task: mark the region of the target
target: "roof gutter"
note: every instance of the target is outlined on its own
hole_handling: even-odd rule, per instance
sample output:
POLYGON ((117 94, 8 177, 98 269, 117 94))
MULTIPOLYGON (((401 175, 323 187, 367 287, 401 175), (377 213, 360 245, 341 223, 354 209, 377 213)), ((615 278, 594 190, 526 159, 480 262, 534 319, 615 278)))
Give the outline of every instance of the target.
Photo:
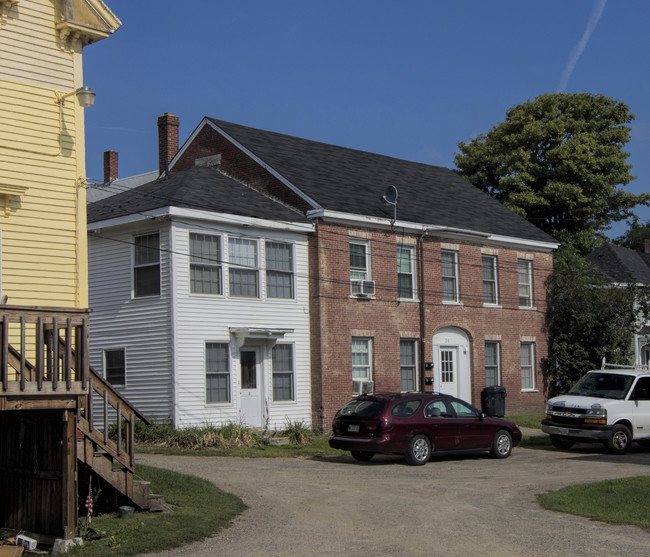
POLYGON ((430 236, 461 240, 462 239, 475 241, 480 238, 482 242, 502 246, 515 247, 533 249, 546 252, 550 252, 558 248, 560 244, 556 242, 545 242, 517 237, 513 237, 454 227, 442 226, 398 220, 393 222, 388 218, 374 217, 319 209, 315 209, 307 212, 306 217, 310 219, 320 218, 331 223, 377 228, 396 229, 409 233, 420 234, 426 233, 430 236))
POLYGON ((167 206, 149 211, 145 211, 125 216, 88 223, 87 229, 90 231, 166 217, 173 217, 181 219, 196 219, 208 222, 240 226, 248 228, 258 228, 278 230, 301 233, 313 232, 315 227, 313 223, 306 222, 302 223, 298 222, 269 220, 260 218, 221 213, 210 211, 172 207, 167 206))

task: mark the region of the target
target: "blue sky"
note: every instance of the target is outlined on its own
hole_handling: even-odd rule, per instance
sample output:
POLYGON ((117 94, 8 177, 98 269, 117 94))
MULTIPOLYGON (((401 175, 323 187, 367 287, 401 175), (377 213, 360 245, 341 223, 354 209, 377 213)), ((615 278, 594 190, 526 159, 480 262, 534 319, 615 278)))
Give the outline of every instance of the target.
MULTIPOLYGON (((559 91, 604 94, 626 103, 636 116, 628 149, 635 179, 626 189, 638 193, 650 190, 650 8, 648 0, 407 0, 403 2, 380 0, 240 0, 233 2, 214 0, 158 0, 104 0, 124 25, 112 37, 84 48, 84 82, 97 93, 94 107, 85 110, 87 174, 91 182, 103 180, 102 152, 111 149, 119 152, 119 177, 157 169, 157 116, 170 111, 179 117, 181 144, 205 116, 314 140, 452 168, 458 141, 466 141, 504 120, 506 109, 544 93, 559 91)), ((643 222, 650 220, 650 208, 636 209, 643 222)), ((614 237, 626 230, 625 224, 613 227, 614 237)))

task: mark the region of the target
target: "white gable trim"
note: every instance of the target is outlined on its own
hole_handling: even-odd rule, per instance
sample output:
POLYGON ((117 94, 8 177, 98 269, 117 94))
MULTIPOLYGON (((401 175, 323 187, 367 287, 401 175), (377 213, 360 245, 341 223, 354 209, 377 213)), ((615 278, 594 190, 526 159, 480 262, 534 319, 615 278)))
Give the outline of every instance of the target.
POLYGON ((323 208, 314 200, 303 192, 297 187, 252 152, 246 148, 229 135, 212 121, 205 116, 203 119, 185 142, 171 161, 169 166, 170 170, 203 128, 208 125, 227 140, 279 180, 291 190, 308 203, 319 210, 323 208))

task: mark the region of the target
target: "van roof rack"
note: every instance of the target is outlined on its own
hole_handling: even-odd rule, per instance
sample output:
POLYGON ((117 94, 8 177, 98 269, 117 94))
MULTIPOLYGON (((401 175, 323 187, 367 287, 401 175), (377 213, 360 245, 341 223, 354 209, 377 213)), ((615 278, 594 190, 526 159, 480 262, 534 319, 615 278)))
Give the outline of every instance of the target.
POLYGON ((616 369, 627 369, 641 371, 650 371, 650 362, 647 364, 639 364, 629 365, 615 364, 607 363, 605 358, 602 359, 601 369, 611 368, 616 369))

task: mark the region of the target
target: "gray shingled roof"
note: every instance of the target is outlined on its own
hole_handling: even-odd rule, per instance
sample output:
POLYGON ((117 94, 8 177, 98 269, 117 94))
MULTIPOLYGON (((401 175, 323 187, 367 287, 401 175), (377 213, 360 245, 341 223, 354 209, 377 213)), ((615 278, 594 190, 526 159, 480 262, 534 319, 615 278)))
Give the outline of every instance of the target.
POLYGON ((612 244, 606 244, 594 250, 587 256, 587 260, 594 264, 599 271, 610 281, 615 283, 632 284, 643 284, 650 285, 650 254, 626 248, 612 244))
POLYGON ((381 202, 382 195, 388 185, 394 185, 399 193, 397 212, 398 220, 424 224, 446 226, 543 242, 556 242, 552 237, 508 209, 449 169, 312 141, 208 118, 215 125, 280 174, 326 210, 376 217, 392 218, 394 209, 381 202))
POLYGON ((149 211, 168 206, 204 210, 243 216, 294 222, 307 222, 306 218, 259 193, 224 175, 214 168, 194 167, 170 174, 168 178, 154 181, 87 205, 88 222, 91 223, 118 217, 149 211))

